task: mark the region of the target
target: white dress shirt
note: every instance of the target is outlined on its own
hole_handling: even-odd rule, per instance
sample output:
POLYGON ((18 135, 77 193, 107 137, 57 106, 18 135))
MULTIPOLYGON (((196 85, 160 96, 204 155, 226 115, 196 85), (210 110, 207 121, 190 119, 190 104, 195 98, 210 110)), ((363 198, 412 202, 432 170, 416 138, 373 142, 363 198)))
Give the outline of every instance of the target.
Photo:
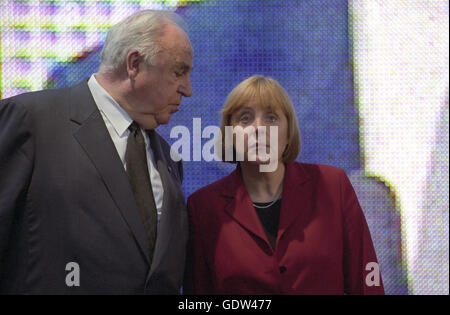
MULTIPOLYGON (((110 95, 97 81, 94 73, 88 81, 88 85, 97 106, 100 112, 123 165, 126 171, 126 165, 125 156, 127 144, 127 140, 130 132, 128 128, 133 121, 129 115, 110 95)), ((163 187, 160 175, 156 167, 152 150, 150 146, 150 140, 146 132, 141 127, 141 131, 144 137, 146 146, 146 152, 148 169, 152 187, 153 193, 158 215, 158 224, 160 220, 163 198, 163 187)))

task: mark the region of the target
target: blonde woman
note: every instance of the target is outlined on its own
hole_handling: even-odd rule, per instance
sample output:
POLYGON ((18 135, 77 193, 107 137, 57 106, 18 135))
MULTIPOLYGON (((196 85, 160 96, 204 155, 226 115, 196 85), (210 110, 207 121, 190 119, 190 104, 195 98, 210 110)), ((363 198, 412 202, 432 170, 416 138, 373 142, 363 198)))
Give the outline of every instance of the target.
POLYGON ((190 247, 188 251, 185 292, 192 294, 383 294, 384 290, 377 266, 377 260, 368 227, 354 191, 344 171, 330 166, 299 163, 295 161, 300 151, 300 135, 294 108, 286 91, 273 79, 260 76, 253 76, 241 82, 229 95, 222 112, 221 130, 224 144, 227 126, 247 128, 252 126, 258 134, 258 127, 266 127, 266 148, 277 153, 270 156, 270 161, 254 150, 255 145, 250 143, 251 134, 245 134, 244 149, 237 148, 234 140, 233 157, 238 166, 231 174, 199 190, 187 198, 190 220, 190 247), (276 162, 276 167, 271 172, 261 171, 261 166, 276 162), (243 153, 244 159, 236 161, 237 153, 243 153), (269 137, 273 130, 277 130, 276 138, 269 137))

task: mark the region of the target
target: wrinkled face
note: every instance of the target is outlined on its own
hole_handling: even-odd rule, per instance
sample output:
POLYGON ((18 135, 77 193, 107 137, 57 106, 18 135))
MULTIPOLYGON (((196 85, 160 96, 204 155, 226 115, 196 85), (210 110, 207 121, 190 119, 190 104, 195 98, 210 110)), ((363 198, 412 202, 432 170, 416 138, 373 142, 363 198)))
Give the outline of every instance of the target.
POLYGON ((234 146, 238 155, 242 150, 236 141, 240 135, 244 140, 243 153, 246 162, 250 163, 265 164, 269 163, 269 152, 276 152, 275 157, 278 159, 277 164, 282 163, 282 155, 288 143, 288 123, 287 118, 280 107, 273 111, 268 106, 265 110, 259 105, 252 101, 249 105, 242 107, 232 114, 230 121, 233 127, 237 132, 234 146), (255 129, 249 129, 255 132, 245 132, 245 128, 250 126, 255 129), (238 126, 242 127, 244 131, 241 136, 239 129, 234 128, 238 126), (260 132, 263 131, 257 127, 265 127, 265 134, 260 132), (277 133, 271 137, 271 132, 275 129, 277 133), (267 155, 261 154, 261 150, 266 150, 267 155))
POLYGON ((163 51, 154 57, 154 65, 148 65, 141 59, 138 70, 136 75, 132 81, 132 91, 129 95, 128 102, 132 112, 130 115, 143 127, 149 129, 161 124, 167 124, 170 120, 171 115, 178 111, 183 96, 188 98, 192 93, 189 75, 192 68, 193 60, 193 53, 191 45, 187 36, 181 29, 173 25, 167 25, 161 40, 163 51))

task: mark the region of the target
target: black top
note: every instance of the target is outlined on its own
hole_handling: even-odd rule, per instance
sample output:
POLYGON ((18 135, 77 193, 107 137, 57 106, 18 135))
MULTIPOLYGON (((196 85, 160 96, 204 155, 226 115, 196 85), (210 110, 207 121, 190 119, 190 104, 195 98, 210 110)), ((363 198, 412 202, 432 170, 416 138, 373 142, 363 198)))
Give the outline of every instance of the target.
MULTIPOLYGON (((281 198, 274 203, 274 204, 269 207, 265 208, 260 208, 254 207, 262 225, 266 233, 268 240, 274 250, 275 248, 279 222, 280 213, 281 205, 281 198)), ((258 206, 267 206, 272 202, 266 203, 257 203, 253 203, 258 206)))

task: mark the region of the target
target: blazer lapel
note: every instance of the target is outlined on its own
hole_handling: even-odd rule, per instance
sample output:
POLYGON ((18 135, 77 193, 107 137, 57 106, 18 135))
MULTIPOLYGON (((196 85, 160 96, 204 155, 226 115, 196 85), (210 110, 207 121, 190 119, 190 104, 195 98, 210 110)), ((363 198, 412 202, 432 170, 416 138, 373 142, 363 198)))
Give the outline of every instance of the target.
POLYGON ((300 219, 306 223, 312 211, 313 187, 310 176, 305 172, 301 164, 293 162, 287 164, 283 186, 282 200, 278 233, 277 238, 277 244, 283 235, 293 223, 300 219))
POLYGON ((128 226, 132 232, 146 260, 150 265, 148 254, 148 242, 145 235, 145 232, 128 178, 107 129, 102 117, 93 99, 86 82, 84 82, 72 88, 70 117, 72 121, 81 126, 74 129, 74 136, 82 147, 100 174, 112 198, 115 202, 128 226))
POLYGON ((267 237, 258 217, 246 188, 243 182, 238 167, 236 170, 230 174, 224 185, 225 189, 222 191, 222 195, 230 200, 225 208, 225 211, 239 223, 243 227, 269 244, 267 237))
POLYGON ((163 151, 161 144, 160 137, 154 130, 147 132, 149 136, 151 146, 153 153, 156 166, 160 175, 164 191, 163 195, 162 212, 152 265, 148 278, 152 277, 151 276, 161 263, 165 253, 169 246, 172 237, 181 232, 175 223, 180 221, 180 211, 182 207, 185 207, 185 202, 183 193, 180 184, 176 182, 172 175, 172 170, 163 151))

